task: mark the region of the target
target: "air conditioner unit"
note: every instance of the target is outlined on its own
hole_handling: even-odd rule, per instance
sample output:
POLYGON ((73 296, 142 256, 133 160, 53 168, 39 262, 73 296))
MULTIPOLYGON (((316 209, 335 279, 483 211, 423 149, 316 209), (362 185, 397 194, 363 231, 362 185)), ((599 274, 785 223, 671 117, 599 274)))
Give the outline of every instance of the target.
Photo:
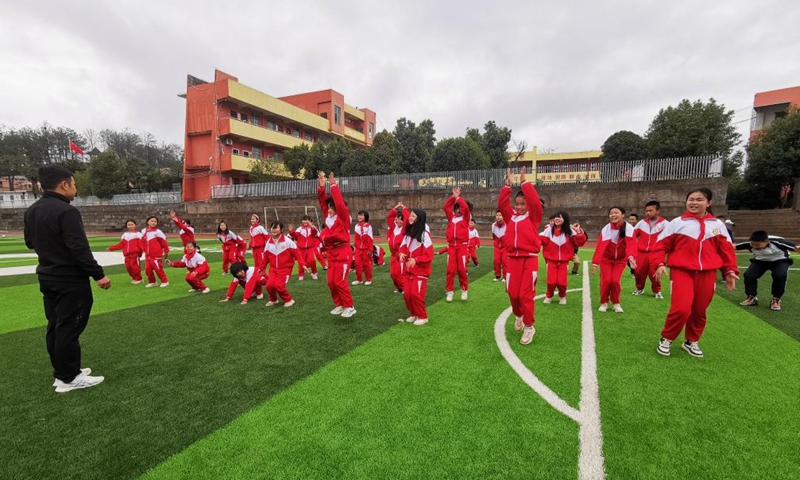
POLYGON ((234 142, 233 141, 231 138, 228 138, 224 139, 224 144, 229 146, 233 145, 234 142))

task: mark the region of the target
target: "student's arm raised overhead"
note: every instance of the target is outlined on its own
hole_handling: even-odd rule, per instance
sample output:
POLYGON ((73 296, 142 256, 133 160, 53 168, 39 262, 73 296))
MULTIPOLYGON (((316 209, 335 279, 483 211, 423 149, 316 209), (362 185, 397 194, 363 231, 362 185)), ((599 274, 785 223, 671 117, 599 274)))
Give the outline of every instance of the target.
POLYGON ((349 229, 351 222, 350 212, 343 198, 338 185, 338 182, 332 171, 329 177, 329 182, 331 186, 331 196, 333 199, 336 211, 336 215, 343 225, 349 229))
POLYGON ((498 209, 501 213, 505 224, 508 224, 512 220, 514 213, 510 203, 511 197, 512 174, 510 168, 507 171, 507 176, 505 185, 502 187, 498 196, 498 209))

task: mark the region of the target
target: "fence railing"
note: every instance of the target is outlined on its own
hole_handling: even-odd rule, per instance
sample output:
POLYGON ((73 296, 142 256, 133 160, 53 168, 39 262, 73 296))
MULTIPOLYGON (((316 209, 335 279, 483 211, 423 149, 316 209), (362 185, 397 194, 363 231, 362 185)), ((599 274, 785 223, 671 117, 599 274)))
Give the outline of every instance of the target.
MULTIPOLYGON (((546 181, 537 180, 537 184, 580 183, 608 183, 711 178, 722 177, 722 156, 695 157, 613 162, 600 162, 596 170, 575 170, 567 163, 561 172, 551 171, 548 164, 548 178, 554 175, 560 178, 546 181)), ((447 172, 433 172, 357 177, 343 177, 338 180, 343 193, 366 193, 399 190, 415 190, 419 191, 449 189, 458 186, 466 188, 498 188, 504 184, 507 170, 501 169, 447 172)), ((227 198, 314 195, 317 187, 317 180, 292 180, 253 184, 220 185, 212 188, 212 198, 227 198)), ((528 179, 536 178, 536 174, 528 173, 528 179)), ((512 172, 516 174, 520 170, 512 167, 512 172)))
MULTIPOLYGON (((127 194, 115 195, 110 199, 101 199, 95 196, 81 197, 77 197, 70 203, 74 206, 124 205, 157 204, 178 204, 182 202, 181 192, 169 191, 171 192, 156 192, 133 194, 127 194)), ((4 209, 21 208, 26 208, 33 204, 36 200, 33 195, 29 195, 24 199, 17 198, 7 199, 0 199, 0 208, 4 209)))

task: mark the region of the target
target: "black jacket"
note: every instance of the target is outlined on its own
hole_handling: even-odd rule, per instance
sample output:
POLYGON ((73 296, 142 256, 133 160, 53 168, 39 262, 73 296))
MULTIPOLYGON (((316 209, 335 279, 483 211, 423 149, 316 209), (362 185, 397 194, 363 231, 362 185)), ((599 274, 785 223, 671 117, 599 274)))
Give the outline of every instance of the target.
POLYGON ((71 205, 66 197, 52 191, 48 191, 24 213, 24 234, 26 246, 36 251, 40 262, 36 270, 38 276, 65 281, 86 281, 88 275, 97 280, 102 279, 105 275, 103 270, 92 255, 79 211, 71 205))

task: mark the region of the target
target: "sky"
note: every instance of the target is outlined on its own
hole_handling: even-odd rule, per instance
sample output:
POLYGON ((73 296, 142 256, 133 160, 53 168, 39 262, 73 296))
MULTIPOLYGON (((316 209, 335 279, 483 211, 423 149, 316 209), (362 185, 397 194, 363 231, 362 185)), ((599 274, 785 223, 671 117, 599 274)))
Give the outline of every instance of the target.
POLYGON ((711 97, 735 112, 735 123, 746 140, 754 93, 800 85, 800 11, 795 0, 717 0, 693 1, 605 0, 557 1, 525 0, 283 1, 76 1, 31 0, 0 3, 0 125, 39 127, 43 122, 83 130, 122 129, 151 133, 161 141, 183 144, 185 101, 176 95, 185 91, 187 74, 211 81, 216 68, 235 76, 244 84, 276 97, 331 88, 345 95, 346 103, 378 112, 378 129, 392 130, 401 116, 417 123, 429 117, 434 122, 437 139, 462 136, 469 127, 482 127, 489 119, 512 130, 512 139, 551 152, 598 150, 609 135, 624 129, 643 135, 657 112, 684 99, 707 101, 711 97))

